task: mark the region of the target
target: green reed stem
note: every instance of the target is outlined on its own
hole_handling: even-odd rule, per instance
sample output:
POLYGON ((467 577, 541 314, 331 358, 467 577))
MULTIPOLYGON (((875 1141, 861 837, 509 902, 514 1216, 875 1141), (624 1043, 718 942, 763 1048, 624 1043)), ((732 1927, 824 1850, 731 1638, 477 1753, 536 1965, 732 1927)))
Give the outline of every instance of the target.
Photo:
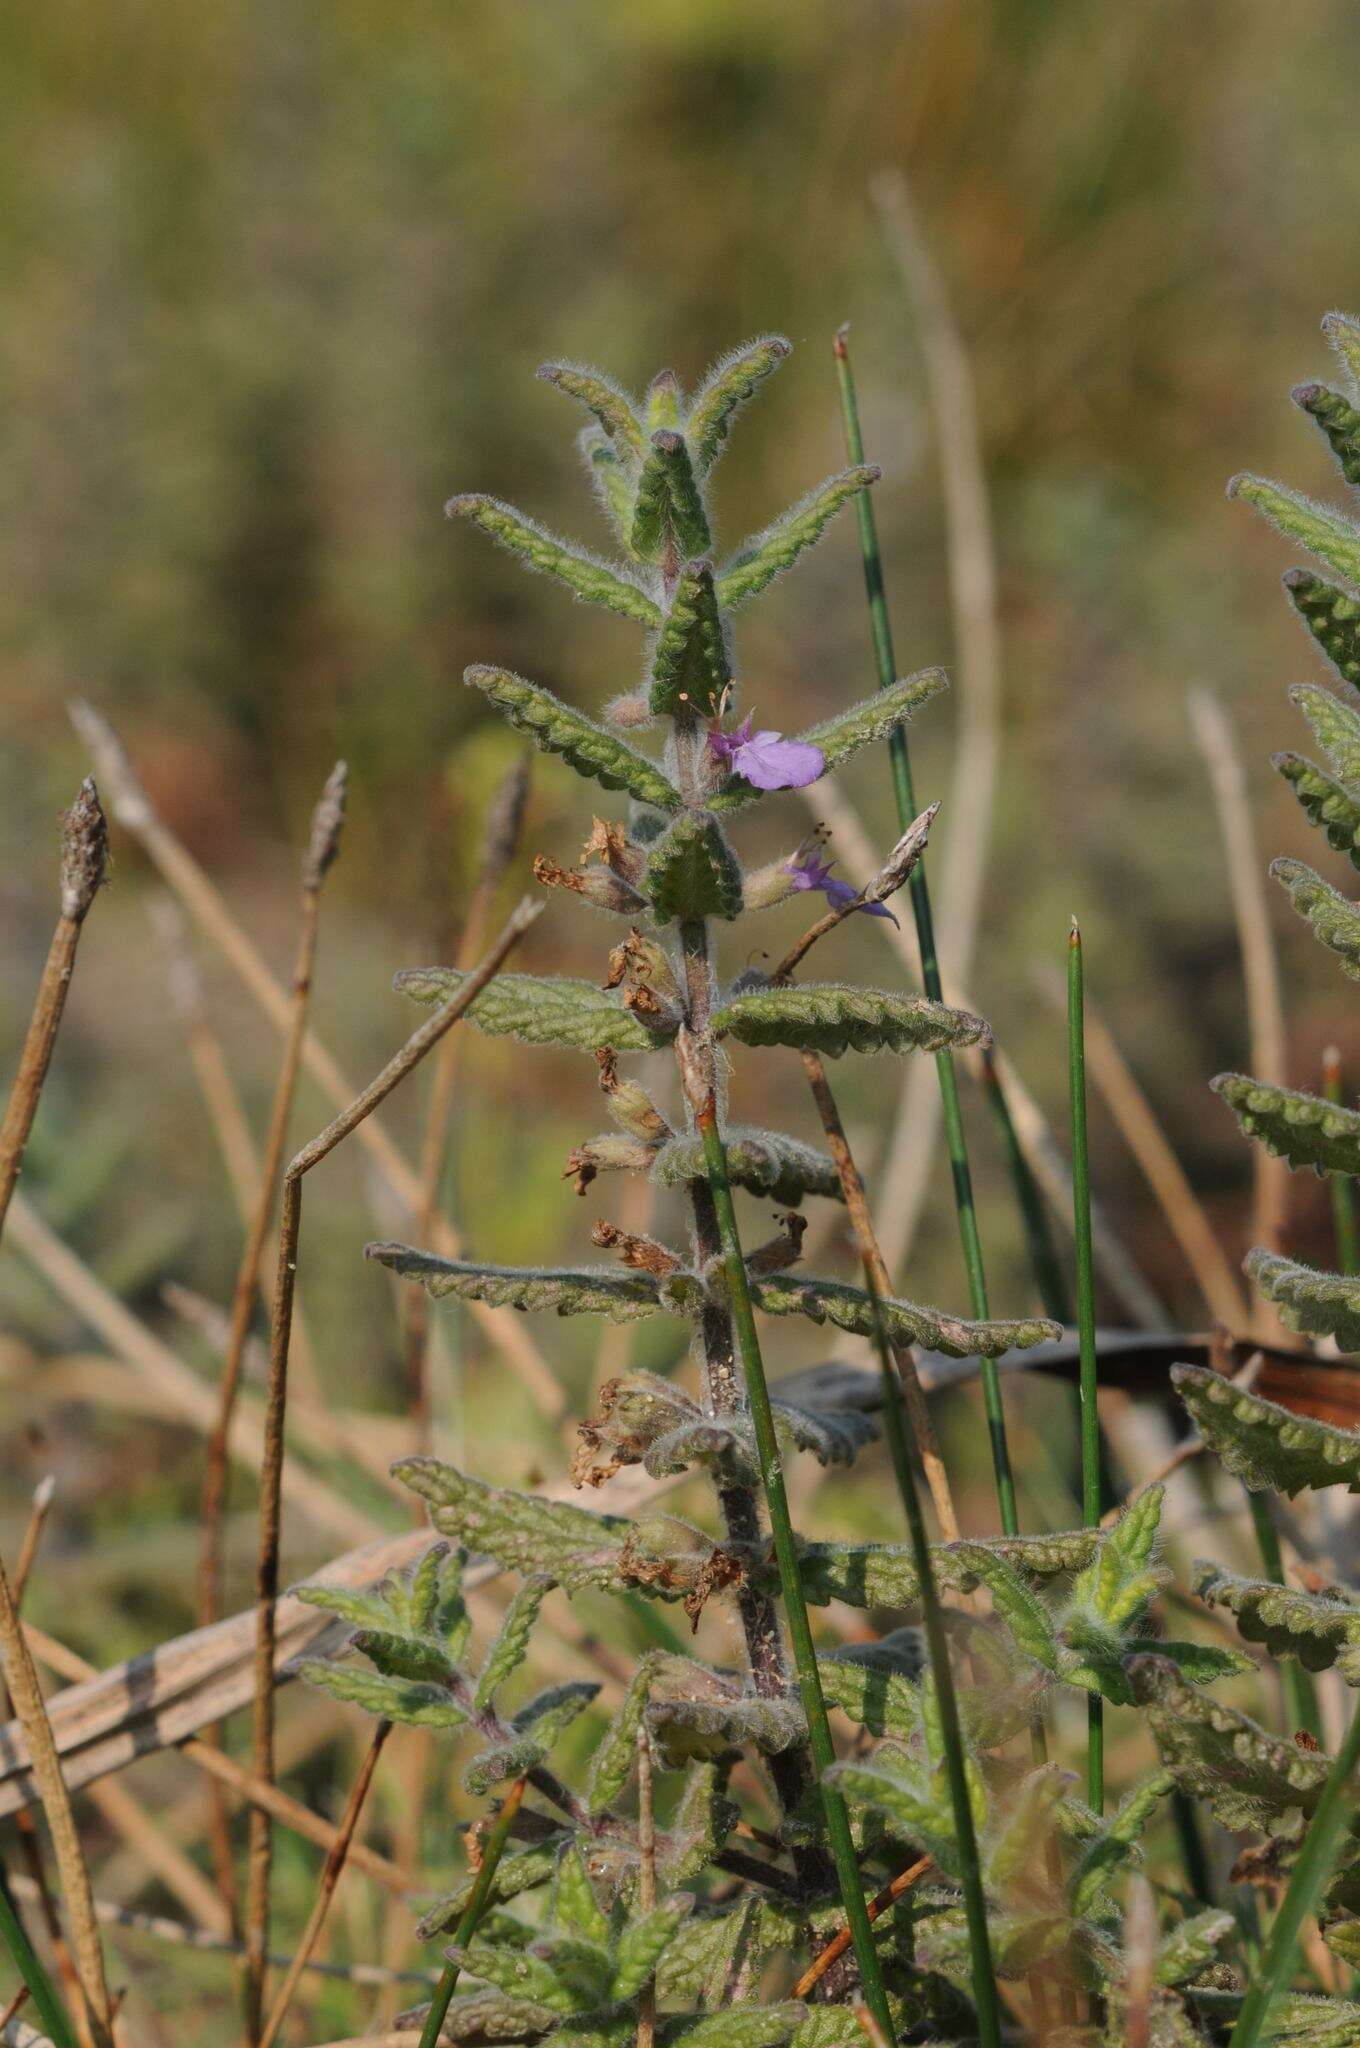
POLYGON ((13 1901, 2 1869, 0 1869, 0 1933, 33 2002, 34 2012, 55 2048, 79 2048, 71 2021, 56 1994, 41 1961, 33 1948, 13 1901))
MULTIPOLYGON (((824 1776, 836 1757, 819 1673, 784 1480, 781 1453, 775 1428, 716 1109, 711 1099, 696 1118, 721 1241, 736 1347, 742 1364, 788 1628, 831 1851, 866 2002, 889 2043, 895 2033, 869 1919, 845 1801, 824 1776)), ((994 2048, 999 2035, 983 2047, 994 2048)))
MULTIPOLYGON (((942 1119, 973 1316, 983 1321, 990 1315, 983 1257, 956 1070, 951 1052, 947 1048, 935 1055, 942 1107, 942 1119)), ((876 522, 869 490, 857 493, 856 504, 872 636, 880 688, 890 688, 897 678, 876 522)), ((1003 1533, 1018 1534, 1019 1526, 998 1369, 994 1359, 980 1359, 982 1389, 1003 1533)), ((930 895, 923 859, 916 867, 908 885, 917 934, 925 992, 935 1002, 943 999, 930 895)), ((863 440, 845 330, 835 336, 835 352, 847 450, 852 464, 864 462, 863 440)), ((888 737, 890 764, 900 830, 905 831, 918 813, 908 743, 900 725, 888 737)))
MULTIPOLYGON (((1355 1182, 1351 1176, 1335 1173, 1328 1175, 1331 1198, 1339 1270, 1350 1278, 1360 1274, 1360 1229, 1357 1225, 1355 1182)), ((1323 1092, 1328 1101, 1341 1106, 1344 1100, 1340 1054, 1336 1048, 1328 1048, 1323 1054, 1323 1092)))
MULTIPOLYGON (((1084 1037, 1084 965, 1080 930, 1074 918, 1068 944, 1068 1058, 1080 1371, 1079 1382, 1083 1527, 1098 1528, 1101 1519, 1100 1434, 1097 1399, 1098 1376, 1096 1350, 1084 1037)), ((1093 1692, 1088 1697, 1087 1799, 1094 1812, 1102 1812, 1104 1802, 1104 1748, 1103 1699, 1093 1692)))
POLYGON ((1293 1975, 1299 1932, 1331 1870, 1340 1830, 1353 1808, 1352 1778, 1360 1761, 1360 1709, 1354 1715, 1313 1814, 1286 1891, 1265 1944, 1259 1968, 1252 1974, 1229 2044, 1229 2048, 1254 2048, 1264 2031, 1270 2008, 1293 1975))
MULTIPOLYGON (((454 1933, 454 1945, 461 1948, 470 1940, 485 1910, 498 1864, 507 1842, 526 1787, 527 1779, 521 1776, 511 1785, 483 1848, 483 1860, 467 1905, 454 1933)), ((419 2048, 436 2048, 460 1973, 460 1964, 450 1960, 443 1970, 420 2035, 419 2048)))
MULTIPOLYGON (((1290 1734, 1301 1728, 1315 1738, 1320 1736, 1321 1724, 1315 1690, 1310 1675, 1295 1658, 1287 1657, 1280 1660, 1281 1679, 1290 1734)), ((1267 1495, 1244 1488, 1265 1573, 1276 1585, 1286 1585, 1279 1534, 1267 1495)))
POLYGON ((1044 1313, 1061 1324, 1071 1324, 1071 1302, 1043 1196, 1021 1147, 1003 1083, 997 1070, 993 1048, 987 1047, 981 1054, 985 1094, 993 1115, 1020 1210, 1030 1262, 1044 1313))

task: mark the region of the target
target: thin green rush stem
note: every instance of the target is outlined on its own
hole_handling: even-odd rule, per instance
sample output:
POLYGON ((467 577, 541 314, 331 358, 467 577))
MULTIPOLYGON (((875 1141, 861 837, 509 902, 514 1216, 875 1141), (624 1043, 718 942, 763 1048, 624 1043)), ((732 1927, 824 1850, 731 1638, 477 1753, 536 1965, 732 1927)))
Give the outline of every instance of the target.
POLYGON ((981 1054, 984 1089, 995 1123, 1020 1209, 1030 1261, 1044 1313, 1064 1326, 1072 1322, 1070 1299, 1043 1196, 1022 1149, 992 1048, 986 1047, 981 1054))
MULTIPOLYGON (((484 1846, 482 1863, 466 1908, 458 1923, 454 1936, 454 1945, 461 1948, 471 1939, 486 1907, 494 1877, 525 1790, 527 1779, 521 1776, 510 1787, 484 1846)), ((451 1960, 445 1966, 421 2031, 419 2048, 436 2048, 460 1973, 460 1963, 451 1960)))
MULTIPOLYGON (((1351 1176, 1335 1173, 1328 1175, 1331 1197, 1339 1270, 1349 1278, 1360 1274, 1360 1229, 1357 1225, 1355 1183, 1351 1176)), ((1323 1054, 1323 1094, 1328 1101, 1338 1105, 1343 1104, 1344 1096, 1340 1054, 1335 1048, 1328 1048, 1323 1054)))
MULTIPOLYGON (((776 1433, 715 1104, 711 1096, 696 1119, 721 1240, 734 1331, 744 1375, 788 1627, 830 1847, 866 2001, 889 2043, 896 2037, 873 1937, 844 1798, 824 1777, 836 1759, 803 1587, 776 1433)), ((996 2048, 996 2036, 983 2047, 996 2048)))
MULTIPOLYGON (((1097 1370, 1084 1037, 1084 964, 1080 929, 1073 918, 1068 944, 1068 1058, 1080 1371, 1079 1382, 1083 1526, 1097 1529, 1101 1520, 1100 1435, 1097 1400, 1097 1370)), ((1104 1806, 1104 1737, 1102 1697, 1095 1692, 1088 1694, 1087 1802, 1099 1814, 1104 1806)))
POLYGON ((0 1931, 20 1977, 30 1993, 35 2012, 55 2048, 77 2048, 77 2040, 70 2020, 55 1992, 46 1972, 29 1939, 27 1932, 15 1906, 3 1873, 0 1868, 0 1931))
POLYGON ((1271 2006, 1292 1977, 1301 1925, 1313 1907, 1331 1869, 1339 1833, 1353 1805, 1352 1779, 1360 1760, 1360 1713, 1357 1709, 1328 1776, 1294 1866, 1290 1881, 1266 1942, 1259 1967, 1252 1975, 1229 2042, 1229 2048, 1253 2048, 1264 2033, 1271 2006))
MULTIPOLYGON (((1301 1729, 1317 1739, 1322 1731, 1316 1694, 1310 1676, 1295 1658, 1285 1657, 1279 1662, 1286 1712, 1290 1723, 1289 1734, 1301 1729)), ((1287 1585, 1279 1536, 1268 1495, 1244 1489, 1264 1570, 1269 1580, 1281 1586, 1287 1585)))
MULTIPOLYGON (((942 1119, 973 1316, 982 1321, 990 1315, 983 1258, 956 1070, 950 1049, 935 1054, 942 1106, 942 1119)), ((866 488, 855 496, 872 636, 880 687, 890 688, 897 678, 877 530, 870 494, 866 488)), ((999 1377, 994 1359, 980 1360, 982 1386, 1002 1528, 1007 1535, 1018 1533, 1019 1525, 999 1377)), ((926 994, 934 1001, 944 1000, 924 859, 911 875, 909 886, 926 994)), ((835 353, 847 449, 852 465, 864 462, 863 440, 845 330, 835 336, 835 353)), ((908 743, 900 724, 889 736, 890 765, 900 829, 904 832, 918 813, 908 743)))

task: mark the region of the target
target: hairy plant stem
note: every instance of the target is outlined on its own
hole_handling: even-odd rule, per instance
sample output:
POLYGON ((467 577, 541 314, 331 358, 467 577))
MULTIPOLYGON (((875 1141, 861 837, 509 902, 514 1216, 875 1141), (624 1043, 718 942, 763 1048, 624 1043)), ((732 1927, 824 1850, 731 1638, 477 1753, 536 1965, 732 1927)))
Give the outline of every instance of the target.
MULTIPOLYGON (((950 1049, 935 1054, 945 1139, 973 1317, 984 1321, 990 1314, 982 1250, 956 1069, 950 1049)), ((880 688, 891 688, 897 676, 875 518, 869 490, 859 491, 856 505, 873 642, 880 688)), ((1004 1534, 1018 1534, 1019 1524, 999 1376, 995 1360, 981 1359, 980 1372, 1000 1516, 1004 1534)), ((942 1002, 943 994, 929 888, 923 860, 912 873, 909 886, 927 997, 942 1002)), ((905 831, 918 812, 907 738, 900 723, 890 734, 888 744, 899 830, 905 831)), ((846 337, 842 332, 836 336, 835 351, 847 449, 852 464, 864 462, 863 441, 846 337)))
MULTIPOLYGON (((471 1896, 454 1934, 454 1945, 461 1948, 471 1939, 486 1907, 497 1868, 507 1842, 526 1787, 527 1779, 521 1776, 510 1786, 483 1848, 481 1864, 471 1896)), ((437 2048, 442 2028, 460 1973, 460 1963, 451 1960, 445 1966, 422 2028, 418 2048, 437 2048)))
MULTIPOLYGON (((1080 932, 1074 918, 1068 944, 1068 1072, 1072 1154, 1080 1372, 1079 1385, 1083 1526, 1098 1529, 1101 1517, 1100 1434, 1097 1399, 1098 1373, 1096 1349, 1084 1036, 1084 966, 1080 932)), ((1093 1691, 1087 1701, 1087 1802, 1097 1814, 1104 1811, 1103 1699, 1093 1691)))

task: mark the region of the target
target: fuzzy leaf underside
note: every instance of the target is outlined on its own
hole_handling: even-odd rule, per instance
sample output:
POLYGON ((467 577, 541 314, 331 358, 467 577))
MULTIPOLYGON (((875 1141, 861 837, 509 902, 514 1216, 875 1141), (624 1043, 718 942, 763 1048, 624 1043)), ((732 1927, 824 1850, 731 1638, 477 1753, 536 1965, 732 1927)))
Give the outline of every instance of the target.
POLYGON ((1280 752, 1272 757, 1272 765, 1289 784, 1296 799, 1311 823, 1323 830, 1332 849, 1345 854, 1355 867, 1360 867, 1360 802, 1306 758, 1294 753, 1280 752))
POLYGON ((1236 1575, 1218 1564, 1200 1560, 1194 1565, 1194 1590, 1207 1604, 1231 1611, 1245 1640, 1264 1645, 1272 1657, 1293 1656, 1312 1672, 1335 1666, 1349 1685, 1360 1686, 1360 1606, 1336 1594, 1306 1592, 1269 1581, 1254 1580, 1236 1575))
POLYGON ((1259 1247, 1250 1251, 1243 1267, 1262 1294, 1277 1307, 1287 1327, 1310 1336, 1334 1336, 1342 1351, 1360 1351, 1360 1278, 1326 1273, 1259 1247))
POLYGON ((551 1269, 503 1267, 449 1259, 397 1243, 369 1243, 365 1254, 405 1278, 417 1280, 434 1300, 450 1298, 521 1310, 551 1310, 560 1315, 601 1314, 616 1322, 626 1322, 657 1313, 661 1305, 655 1284, 647 1275, 621 1272, 613 1268, 551 1269))
POLYGON ((435 1528, 472 1551, 490 1557, 504 1568, 530 1576, 545 1575, 569 1592, 587 1584, 620 1589, 619 1558, 633 1525, 627 1518, 597 1514, 566 1502, 553 1502, 477 1480, 434 1458, 416 1457, 397 1462, 393 1474, 428 1503, 435 1528))
MULTIPOLYGON (((466 1018, 487 1036, 509 1036, 528 1044, 577 1048, 582 1050, 650 1051, 668 1042, 674 1030, 663 1026, 654 1028, 595 983, 571 977, 502 974, 489 984, 469 1007, 466 1018)), ((467 976, 455 968, 404 969, 394 977, 394 990, 430 1007, 440 1005, 454 997, 467 976)))
POLYGON ((661 770, 615 735, 558 698, 552 692, 506 670, 476 664, 465 671, 465 683, 480 690, 504 714, 511 726, 529 735, 541 750, 562 757, 579 775, 596 781, 607 790, 625 790, 637 800, 669 813, 680 806, 681 796, 661 770))
POLYGON ((485 495, 467 494, 451 499, 446 508, 447 516, 467 518, 533 569, 554 576, 578 596, 652 629, 661 624, 660 607, 641 587, 600 560, 567 545, 507 504, 485 495))
POLYGON ((1308 1093, 1278 1087, 1238 1073, 1223 1073, 1211 1080, 1210 1087, 1233 1111, 1245 1135, 1257 1139, 1272 1155, 1283 1158, 1295 1169, 1311 1168, 1318 1173, 1360 1174, 1360 1113, 1308 1093))
POLYGON ((1306 864, 1294 859, 1281 858, 1272 862, 1270 872, 1285 888, 1297 913, 1307 921, 1317 939, 1337 955, 1345 972, 1352 978, 1360 979, 1360 909, 1306 864))
POLYGON ((920 1718, 920 1696, 918 1686, 904 1674, 833 1656, 823 1656, 817 1661, 826 1700, 876 1737, 890 1736, 906 1741, 917 1731, 920 1718))
POLYGON ((354 1705, 369 1713, 401 1724, 443 1730, 465 1728, 469 1713, 438 1685, 392 1677, 353 1665, 339 1665, 317 1659, 299 1665, 300 1675, 312 1686, 347 1704, 354 1705))
POLYGON ((1280 1490, 1292 1497, 1302 1490, 1345 1484, 1353 1492, 1360 1492, 1360 1436, 1316 1419, 1300 1416, 1232 1384, 1206 1367, 1176 1366, 1171 1377, 1206 1441, 1226 1468, 1256 1492, 1280 1490))
POLYGON ((713 714, 732 675, 732 664, 710 564, 706 562, 689 563, 679 578, 669 609, 651 648, 649 702, 652 712, 676 717, 687 703, 692 714, 701 718, 713 714))
POLYGON ((646 454, 647 442, 642 423, 626 394, 610 380, 586 366, 569 363, 548 363, 539 368, 539 377, 576 399, 592 413, 606 436, 621 454, 640 463, 646 454))
MULTIPOLYGON (((974 1322, 894 1298, 883 1298, 877 1303, 889 1336, 898 1343, 915 1343, 951 1357, 998 1357, 1013 1349, 1026 1349, 1061 1335, 1059 1326, 1040 1319, 974 1322)), ((865 1290, 834 1281, 810 1280, 779 1274, 754 1280, 751 1292, 757 1306, 770 1315, 800 1314, 859 1335, 873 1336, 875 1329, 875 1299, 865 1290)))
POLYGON ((876 482, 881 472, 873 465, 860 465, 827 479, 768 528, 746 541, 717 577, 717 593, 722 604, 733 609, 759 594, 776 577, 791 567, 807 548, 815 543, 833 517, 860 490, 876 482))
POLYGON ((1351 585, 1360 585, 1360 529, 1331 507, 1265 478, 1243 473, 1229 484, 1229 493, 1254 506, 1283 535, 1297 541, 1351 585))
MULTIPOLYGON (((936 667, 896 681, 890 688, 796 735, 798 742, 816 746, 823 754, 828 773, 862 748, 883 741, 926 703, 948 687, 946 673, 936 667)), ((723 813, 742 808, 767 794, 736 774, 728 776, 709 799, 712 810, 723 813)))
MULTIPOLYGON (((812 1542, 800 1545, 800 1573, 808 1601, 819 1606, 838 1600, 857 1608, 913 1605, 919 1597, 919 1583, 909 1546, 896 1544, 812 1542)), ((1024 1573, 1047 1579, 1088 1565, 1099 1540, 1098 1531, 1077 1530, 1042 1536, 997 1539, 986 1548, 1024 1573)), ((962 1555, 953 1544, 932 1547, 932 1557, 939 1584, 967 1594, 980 1584, 970 1566, 968 1552, 977 1547, 969 1545, 962 1555)))
POLYGON ((920 997, 830 983, 760 989, 734 996, 713 1011, 713 1032, 753 1047, 782 1045, 838 1058, 850 1049, 862 1053, 941 1050, 991 1044, 987 1023, 970 1013, 920 997))
POLYGON ((801 1711, 791 1701, 762 1699, 753 1694, 735 1699, 670 1699, 654 1701, 645 1711, 648 1725, 672 1769, 690 1760, 710 1759, 752 1747, 767 1755, 780 1754, 805 1737, 806 1727, 801 1711))
POLYGON ((1291 702, 1301 711, 1339 781, 1353 792, 1360 789, 1360 711, 1332 691, 1312 683, 1294 686, 1289 693, 1291 702))
POLYGON ((1140 1703, 1163 1760, 1183 1790, 1206 1801, 1216 1818, 1231 1830, 1257 1830, 1288 1840, 1296 1839, 1318 1800, 1331 1763, 1322 1753, 1305 1752, 1288 1740, 1271 1734, 1243 1714, 1189 1685, 1171 1663, 1152 1654, 1131 1658, 1128 1669, 1134 1696, 1140 1703))
MULTIPOLYGON (((829 1155, 779 1132, 735 1127, 724 1134, 729 1179, 735 1185, 785 1206, 793 1206, 810 1194, 844 1201, 843 1190, 834 1162, 829 1155)), ((706 1177, 701 1143, 696 1139, 676 1137, 664 1144, 656 1156, 652 1173, 663 1186, 677 1186, 706 1177)))
POLYGON ((1286 590, 1302 621, 1324 655, 1344 681, 1354 685, 1360 684, 1360 600, 1305 569, 1297 568, 1286 573, 1284 580, 1286 590))
POLYGON ((716 365, 692 400, 686 417, 685 432, 696 465, 702 473, 712 467, 721 452, 736 413, 749 400, 764 379, 778 368, 791 351, 791 345, 782 335, 761 336, 725 357, 716 365))
POLYGON ((742 872, 715 818, 703 812, 686 812, 652 845, 642 885, 658 923, 719 917, 729 921, 739 916, 742 906, 742 872))

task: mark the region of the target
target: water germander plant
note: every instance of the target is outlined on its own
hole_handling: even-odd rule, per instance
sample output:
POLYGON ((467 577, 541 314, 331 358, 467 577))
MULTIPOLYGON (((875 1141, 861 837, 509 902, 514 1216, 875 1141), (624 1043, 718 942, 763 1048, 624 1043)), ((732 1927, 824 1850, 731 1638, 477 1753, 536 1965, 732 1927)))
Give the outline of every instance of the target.
MULTIPOLYGON (((648 637, 642 679, 592 716, 515 673, 474 666, 465 678, 519 730, 607 796, 581 859, 537 859, 538 880, 618 919, 609 960, 583 979, 501 973, 467 1012, 479 1031, 592 1056, 612 1126, 573 1149, 568 1174, 590 1199, 630 1172, 676 1192, 686 1228, 674 1244, 599 1220, 593 1239, 615 1262, 570 1269, 479 1264, 387 1242, 369 1255, 441 1298, 620 1321, 668 1316, 689 1333, 672 1377, 629 1371, 606 1385, 582 1431, 575 1478, 596 1487, 627 1466, 712 1480, 710 1517, 626 1516, 500 1487, 427 1456, 397 1467, 427 1504, 439 1541, 371 1593, 307 1591, 352 1626, 356 1660, 313 1662, 311 1682, 386 1719, 449 1732, 461 1745, 467 1792, 491 1802, 476 1867, 421 1927, 451 1946, 421 2040, 833 2048, 870 2040, 999 2042, 1005 2033, 1079 2042, 1254 2042, 1271 1995, 1288 1984, 1298 1924, 1327 1878, 1357 1737, 1337 1761, 1269 1732, 1208 1690, 1251 1659, 1160 1633, 1159 1485, 1094 1527, 928 1543, 898 1362, 914 1347, 984 1360, 1061 1334, 1042 1319, 968 1320, 885 1292, 867 1255, 864 1287, 802 1272, 803 1204, 854 1196, 853 1161, 739 1120, 746 1049, 791 1048, 816 1067, 849 1052, 904 1055, 984 1044, 982 1019, 920 994, 801 978, 812 940, 842 916, 883 915, 920 858, 930 817, 919 819, 863 890, 835 878, 820 840, 754 867, 740 853, 744 816, 893 733, 945 686, 937 670, 905 679, 793 736, 757 724, 738 687, 733 621, 877 476, 861 465, 831 479, 726 559, 713 547, 712 476, 738 411, 789 351, 767 337, 724 359, 691 398, 664 372, 639 404, 594 371, 554 364, 541 374, 591 414, 580 446, 618 550, 609 561, 575 549, 492 497, 459 496, 448 507, 577 595, 634 621, 648 637), (710 1601, 732 1603, 745 1656, 737 1669, 704 1662, 667 1626, 605 1707, 596 1678, 572 1673, 526 1699, 514 1691, 546 1597, 588 1589, 697 1619, 710 1601), (1238 1949, 1239 1923, 1191 1868, 1126 1904, 1124 1883, 1174 1792, 1257 1843, 1285 1897, 1260 1958, 1238 1949), (884 1426, 908 1540, 872 1544, 794 1531, 783 1474, 794 1458, 850 1465, 884 1426), (1107 1814, 1098 1772, 1082 1780, 1046 1753, 1062 1694, 1140 1710, 1160 1752, 1107 1814), (761 1326, 791 1315, 875 1341, 881 1374, 832 1365, 767 1381, 761 1326), (750 968, 747 918, 819 892, 827 910, 776 968, 750 968), (472 1556, 519 1578, 495 1639, 475 1645, 461 1581, 472 1556), (850 1648, 820 1646, 809 1613, 835 1600, 880 1621, 850 1648), (736 1204, 741 1193, 784 1210, 776 1235, 745 1249, 736 1204), (676 1079, 649 1093, 626 1062, 670 1048, 676 1079), (592 1729, 584 1771, 563 1772, 553 1751, 581 1725, 592 1729)), ((1223 1464, 1257 1490, 1360 1482, 1360 1438, 1265 1403, 1206 1370, 1186 1369, 1179 1389, 1223 1464)), ((1272 1652, 1360 1676, 1360 1594, 1237 1579, 1206 1566, 1198 1591, 1272 1652)), ((1335 568, 1346 589, 1297 573, 1290 595, 1343 676, 1360 663, 1360 529, 1273 486, 1245 479, 1237 487, 1335 568)), ((1310 816, 1360 866, 1360 701, 1311 687, 1297 695, 1333 767, 1280 761, 1310 816)), ((1217 1084, 1253 1133, 1300 1165, 1360 1174, 1360 1114, 1228 1076, 1217 1084)), ((1360 1345, 1360 1284, 1256 1252, 1254 1277, 1297 1328, 1360 1345)), ((1284 862, 1280 876, 1321 937, 1360 974, 1360 911, 1308 869, 1284 862)), ((1333 1951, 1359 1962, 1360 1844, 1352 1834, 1325 1906, 1333 1951)), ((1356 2039, 1357 2007, 1298 1995, 1274 2017, 1315 2048, 1356 2039)), ((1360 476, 1360 394, 1306 394, 1353 481, 1360 476)), ((398 977, 417 1002, 443 1004, 464 978, 437 967, 398 977)), ((1350 369, 1360 369, 1360 328, 1335 324, 1350 369)))

